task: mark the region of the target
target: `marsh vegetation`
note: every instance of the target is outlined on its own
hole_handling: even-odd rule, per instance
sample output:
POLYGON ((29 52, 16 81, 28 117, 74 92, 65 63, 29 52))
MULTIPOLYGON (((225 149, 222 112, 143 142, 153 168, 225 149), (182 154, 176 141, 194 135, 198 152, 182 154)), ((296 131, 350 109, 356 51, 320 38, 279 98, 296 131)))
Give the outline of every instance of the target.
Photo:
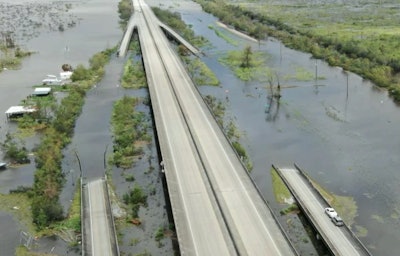
POLYGON ((380 86, 388 89, 389 93, 396 101, 400 101, 400 88, 398 76, 400 69, 400 54, 398 42, 398 16, 393 15, 396 11, 396 1, 378 1, 365 4, 361 4, 357 1, 349 1, 345 3, 338 1, 303 3, 296 1, 268 1, 267 3, 259 1, 234 2, 217 0, 213 1, 198 0, 204 10, 211 13, 220 18, 222 22, 248 34, 258 39, 265 39, 270 36, 279 39, 287 46, 299 50, 310 53, 316 58, 325 60, 332 66, 339 66, 347 70, 358 74, 380 86))

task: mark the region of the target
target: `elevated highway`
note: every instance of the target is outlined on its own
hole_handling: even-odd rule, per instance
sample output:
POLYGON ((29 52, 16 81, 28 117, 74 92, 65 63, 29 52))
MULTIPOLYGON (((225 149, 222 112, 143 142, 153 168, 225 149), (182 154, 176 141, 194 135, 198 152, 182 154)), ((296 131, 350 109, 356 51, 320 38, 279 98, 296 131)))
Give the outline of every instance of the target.
POLYGON ((137 17, 137 27, 154 114, 173 212, 181 253, 185 255, 222 255, 223 253, 243 255, 294 255, 295 253, 286 237, 240 161, 205 104, 178 57, 170 45, 160 27, 159 22, 150 9, 143 1, 134 1, 135 5, 140 7, 140 11, 135 13, 137 17), (220 250, 222 254, 213 251, 220 250))
POLYGON ((186 124, 171 86, 171 82, 159 53, 160 49, 156 47, 156 42, 164 39, 153 36, 143 15, 144 12, 139 12, 138 31, 143 58, 153 109, 166 178, 168 183, 168 188, 181 254, 186 255, 236 255, 235 249, 216 202, 206 181, 204 168, 198 155, 189 130, 186 124))
POLYGON ((310 181, 297 166, 294 168, 278 168, 274 166, 273 167, 288 187, 306 216, 318 232, 325 243, 333 255, 342 256, 367 256, 371 255, 367 249, 348 227, 347 225, 340 227, 334 225, 329 217, 325 214, 324 209, 331 206, 329 204, 314 187, 310 181))
MULTIPOLYGON (((118 56, 123 57, 126 55, 133 33, 136 28, 138 24, 137 18, 141 15, 142 10, 139 1, 133 0, 133 5, 134 11, 127 24, 127 28, 126 29, 118 51, 118 56)), ((174 38, 180 43, 184 45, 189 51, 196 55, 200 55, 200 51, 186 40, 182 36, 177 33, 171 28, 157 19, 158 26, 162 28, 163 30, 174 38)))

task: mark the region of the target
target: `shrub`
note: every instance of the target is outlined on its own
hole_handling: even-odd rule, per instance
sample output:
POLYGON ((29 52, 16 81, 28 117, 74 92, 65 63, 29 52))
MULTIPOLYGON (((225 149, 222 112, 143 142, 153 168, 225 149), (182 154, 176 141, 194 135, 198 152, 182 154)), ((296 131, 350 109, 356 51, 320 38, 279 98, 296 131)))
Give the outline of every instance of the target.
POLYGON ((86 80, 90 79, 91 75, 90 71, 81 64, 79 65, 78 65, 71 76, 71 79, 73 82, 78 81, 86 80))
POLYGON ((30 161, 28 157, 28 151, 23 145, 19 145, 12 137, 9 133, 7 133, 5 142, 1 145, 3 149, 5 152, 5 157, 11 161, 12 162, 20 164, 29 163, 30 161))

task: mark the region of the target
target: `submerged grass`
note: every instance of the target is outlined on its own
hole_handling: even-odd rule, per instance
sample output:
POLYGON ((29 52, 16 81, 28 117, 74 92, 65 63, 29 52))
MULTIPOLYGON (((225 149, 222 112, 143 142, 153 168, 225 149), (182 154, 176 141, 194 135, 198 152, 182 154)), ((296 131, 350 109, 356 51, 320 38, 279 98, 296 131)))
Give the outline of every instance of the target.
POLYGON ((292 196, 289 190, 280 177, 274 168, 271 168, 270 172, 272 177, 272 184, 275 198, 278 203, 285 203, 285 199, 286 200, 292 197, 292 196))
POLYGON ((0 194, 0 210, 7 212, 13 215, 23 227, 25 229, 31 234, 35 234, 35 228, 33 224, 32 213, 30 208, 31 206, 31 201, 26 193, 14 193, 10 194, 0 194))
POLYGON ((238 42, 237 41, 233 39, 225 33, 217 28, 211 25, 209 25, 208 28, 214 31, 216 35, 224 40, 228 43, 234 46, 238 46, 238 42))
POLYGON ((308 177, 311 181, 313 185, 325 199, 328 203, 329 202, 332 207, 335 208, 338 213, 343 219, 348 226, 352 226, 354 224, 354 220, 357 215, 357 212, 358 208, 354 198, 345 196, 341 196, 331 193, 321 185, 319 184, 314 180, 309 177, 308 177))

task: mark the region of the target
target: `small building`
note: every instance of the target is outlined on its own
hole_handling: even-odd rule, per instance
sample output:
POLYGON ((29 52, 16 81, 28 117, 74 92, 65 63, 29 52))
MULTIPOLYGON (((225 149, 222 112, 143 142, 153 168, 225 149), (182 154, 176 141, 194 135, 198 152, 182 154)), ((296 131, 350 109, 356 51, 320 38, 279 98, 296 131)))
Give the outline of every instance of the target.
POLYGON ((51 88, 49 87, 37 87, 39 88, 35 88, 34 93, 33 91, 32 95, 37 96, 46 96, 50 94, 51 90, 51 88))
POLYGON ((5 113, 7 117, 8 118, 9 118, 22 115, 27 113, 31 113, 36 112, 36 109, 32 107, 24 106, 13 106, 9 108, 5 113))

